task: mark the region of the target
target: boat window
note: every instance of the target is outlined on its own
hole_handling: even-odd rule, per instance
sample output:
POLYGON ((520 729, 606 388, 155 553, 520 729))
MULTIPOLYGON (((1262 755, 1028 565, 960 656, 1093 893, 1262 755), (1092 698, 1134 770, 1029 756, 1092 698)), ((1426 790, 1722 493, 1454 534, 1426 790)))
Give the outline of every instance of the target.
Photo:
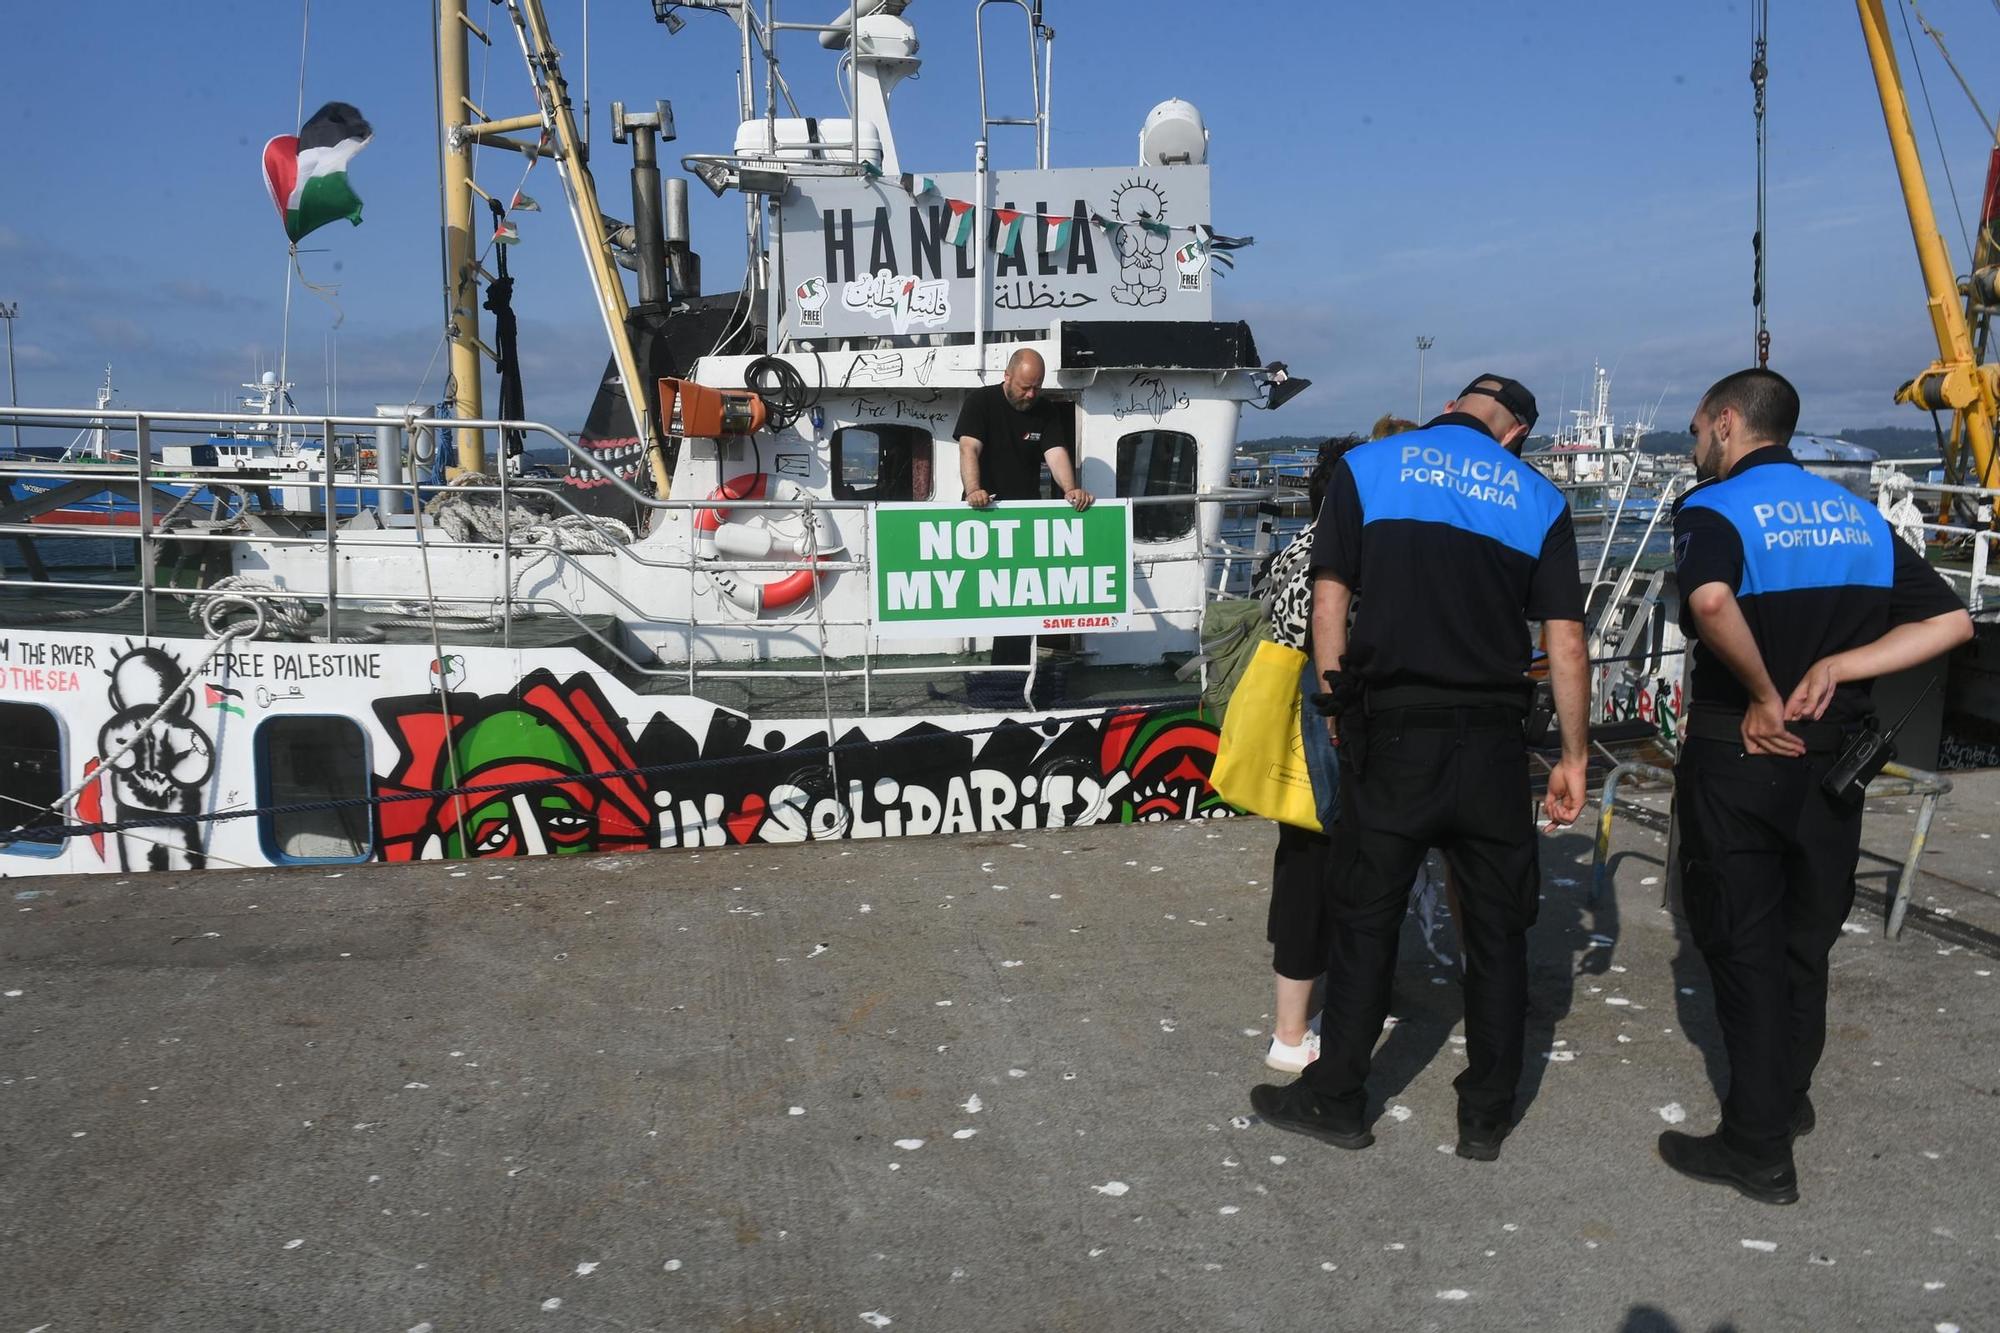
POLYGON ((926 500, 931 499, 933 438, 928 431, 912 426, 886 424, 842 427, 833 433, 831 448, 834 498, 846 500, 895 501, 926 500))
POLYGON ((255 753, 262 805, 267 807, 329 801, 348 802, 329 809, 260 815, 260 833, 266 853, 278 862, 347 862, 367 860, 373 851, 371 807, 358 802, 370 793, 366 738, 360 726, 348 717, 323 715, 271 717, 257 727, 255 753))
MULTIPOLYGON (((1196 490, 1196 439, 1191 435, 1179 431, 1147 430, 1121 437, 1117 449, 1117 494, 1122 497, 1193 495, 1196 490)), ((1179 539, 1193 532, 1196 506, 1192 503, 1136 506, 1132 510, 1134 540, 1161 542, 1179 539)))
POLYGON ((63 793, 60 726, 53 712, 39 705, 0 701, 0 853, 51 857, 61 852, 61 839, 28 840, 16 836, 19 829, 54 818, 45 814, 63 793))

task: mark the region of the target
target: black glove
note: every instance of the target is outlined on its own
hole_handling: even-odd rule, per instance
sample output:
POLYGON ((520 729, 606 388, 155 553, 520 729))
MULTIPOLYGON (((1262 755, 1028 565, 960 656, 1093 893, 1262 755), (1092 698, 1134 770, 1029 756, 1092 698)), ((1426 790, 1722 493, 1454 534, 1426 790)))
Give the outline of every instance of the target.
POLYGON ((1339 719, 1336 742, 1345 764, 1356 777, 1360 777, 1367 750, 1367 723, 1363 681, 1355 674, 1340 669, 1321 673, 1329 690, 1312 696, 1313 707, 1320 715, 1339 719))
POLYGON ((1359 706, 1362 694, 1362 684, 1359 678, 1340 669, 1321 673, 1329 691, 1310 695, 1310 703, 1321 716, 1337 717, 1359 706))

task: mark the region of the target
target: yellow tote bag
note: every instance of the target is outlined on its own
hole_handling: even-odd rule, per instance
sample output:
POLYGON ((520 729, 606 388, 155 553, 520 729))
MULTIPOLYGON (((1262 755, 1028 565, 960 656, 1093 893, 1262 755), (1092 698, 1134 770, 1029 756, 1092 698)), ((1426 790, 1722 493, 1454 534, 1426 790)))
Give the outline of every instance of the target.
POLYGON ((1312 831, 1322 831, 1302 741, 1300 679, 1308 658, 1304 652, 1268 640, 1261 641, 1229 700, 1210 783, 1227 802, 1249 812, 1312 831))

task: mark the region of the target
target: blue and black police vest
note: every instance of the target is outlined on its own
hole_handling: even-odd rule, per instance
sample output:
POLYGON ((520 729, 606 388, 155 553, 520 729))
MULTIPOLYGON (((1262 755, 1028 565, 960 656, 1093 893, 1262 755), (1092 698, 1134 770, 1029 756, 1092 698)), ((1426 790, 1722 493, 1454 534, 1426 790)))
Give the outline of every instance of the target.
POLYGON ((1447 423, 1356 447, 1346 456, 1361 498, 1365 525, 1404 520, 1441 524, 1535 559, 1539 557, 1551 526, 1565 508, 1562 496, 1549 481, 1478 429, 1447 423))
POLYGON ((1813 590, 1876 589, 1886 594, 1894 580, 1894 534, 1876 508, 1837 485, 1790 462, 1772 462, 1749 467, 1728 478, 1691 491, 1682 501, 1681 509, 1711 509, 1728 520, 1742 541, 1742 571, 1735 593, 1739 599, 1813 590))
POLYGON ((1564 497, 1548 480, 1475 427, 1444 423, 1355 447, 1342 460, 1354 478, 1365 555, 1356 620, 1350 635, 1350 665, 1374 684, 1420 682, 1460 689, 1522 691, 1531 651, 1526 622, 1532 618, 1581 618, 1575 548, 1564 497))
MULTIPOLYGON (((1900 543, 1883 517, 1872 505, 1825 478, 1809 473, 1786 453, 1741 468, 1728 478, 1699 486, 1678 504, 1676 552, 1683 603, 1682 626, 1692 640, 1698 630, 1684 601, 1712 566, 1695 547, 1703 533, 1687 519, 1706 511, 1726 521, 1740 543, 1740 566, 1733 591, 1776 689, 1787 696, 1814 662, 1824 657, 1871 641, 1889 629, 1900 543)), ((1703 644, 1694 643, 1693 704, 1739 711, 1748 705, 1747 693, 1731 671, 1703 644)), ((1829 718, 1853 717, 1866 709, 1866 687, 1844 685, 1829 718)))

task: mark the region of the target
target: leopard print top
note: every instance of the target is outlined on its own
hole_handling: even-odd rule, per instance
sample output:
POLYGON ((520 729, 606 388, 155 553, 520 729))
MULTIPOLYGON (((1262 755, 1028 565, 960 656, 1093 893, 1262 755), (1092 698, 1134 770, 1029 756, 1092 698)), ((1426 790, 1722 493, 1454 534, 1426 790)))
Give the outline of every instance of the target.
POLYGON ((1271 624, 1271 638, 1282 645, 1308 652, 1313 592, 1311 564, 1312 531, 1310 527, 1301 532, 1269 562, 1253 588, 1253 594, 1264 598, 1271 624))

